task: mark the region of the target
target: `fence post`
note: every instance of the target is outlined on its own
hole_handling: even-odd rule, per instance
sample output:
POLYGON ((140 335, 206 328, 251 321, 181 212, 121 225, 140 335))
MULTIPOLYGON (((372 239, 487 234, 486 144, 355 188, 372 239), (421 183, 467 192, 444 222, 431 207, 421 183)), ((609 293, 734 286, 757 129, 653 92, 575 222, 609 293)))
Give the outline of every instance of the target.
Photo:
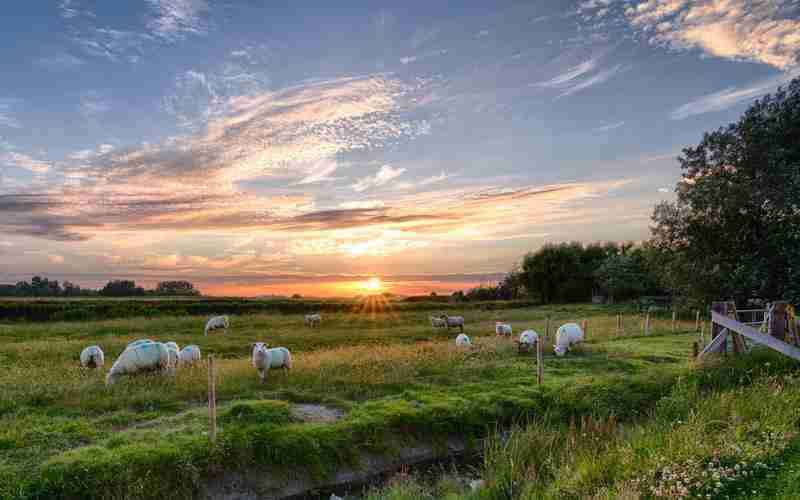
POLYGON ((696 326, 695 328, 696 332, 700 332, 701 327, 700 324, 700 310, 696 310, 696 326))
POLYGON ((693 343, 693 358, 696 359, 699 355, 699 349, 698 342, 696 341, 694 342, 693 343))
POLYGON ((705 345, 705 322, 704 320, 701 324, 700 333, 700 340, 703 345, 705 345))
POLYGON ((584 341, 588 339, 588 325, 589 327, 588 321, 587 319, 583 319, 582 322, 581 326, 584 333, 584 341))
POLYGON ((649 310, 646 314, 645 321, 644 330, 645 328, 645 335, 650 335, 650 314, 649 310))
POLYGON ((549 315, 546 319, 546 323, 544 335, 545 340, 549 340, 550 324, 550 319, 549 315))
POLYGON ((542 342, 537 340, 536 344, 537 374, 537 383, 540 387, 543 382, 543 370, 542 347, 542 342))
POLYGON ((208 402, 209 430, 208 432, 209 440, 212 444, 215 443, 216 437, 216 405, 215 382, 214 357, 213 354, 209 354, 208 359, 208 402))
POLYGON ((672 315, 672 332, 676 332, 677 330, 677 323, 676 325, 677 314, 675 310, 673 310, 672 315))
POLYGON ((621 314, 617 314, 616 321, 616 335, 619 336, 621 332, 621 314))

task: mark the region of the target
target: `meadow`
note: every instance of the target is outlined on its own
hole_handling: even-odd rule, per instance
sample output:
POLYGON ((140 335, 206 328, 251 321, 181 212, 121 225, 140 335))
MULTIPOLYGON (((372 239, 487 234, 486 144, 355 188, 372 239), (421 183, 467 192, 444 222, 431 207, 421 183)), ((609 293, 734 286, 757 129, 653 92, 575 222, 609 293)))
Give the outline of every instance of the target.
MULTIPOLYGON (((673 330, 667 317, 654 318, 651 335, 641 335, 639 317, 626 316, 627 334, 617 335, 615 309, 587 305, 504 309, 462 308, 473 347, 466 350, 454 346, 455 333, 430 328, 427 310, 359 310, 325 313, 321 329, 305 329, 301 314, 245 314, 232 316, 230 332, 203 337, 204 317, 183 315, 79 322, 4 322, 0 328, 0 498, 191 498, 203 495, 232 472, 270 477, 270 482, 256 482, 248 488, 268 499, 282 478, 306 476, 322 483, 341 466, 357 467, 365 454, 394 456, 415 443, 431 444, 445 452, 447 441, 455 437, 480 452, 486 446, 483 498, 537 498, 540 493, 579 498, 617 483, 595 470, 565 491, 557 472, 582 457, 598 456, 577 437, 565 447, 560 440, 587 434, 567 425, 572 420, 595 432, 607 428, 602 449, 616 446, 614 456, 631 458, 632 434, 618 434, 619 428, 642 429, 640 441, 653 434, 646 426, 690 414, 708 390, 735 390, 736 375, 703 378, 690 359, 695 325, 688 317, 673 330), (207 378, 206 365, 179 370, 175 377, 139 376, 106 388, 102 373, 79 370, 78 353, 86 345, 99 344, 106 353, 106 369, 129 342, 141 338, 200 345, 204 356, 213 353, 217 360, 218 437, 214 446, 208 443, 206 402, 207 378), (528 327, 544 333, 546 317, 554 327, 567 321, 589 320, 588 342, 562 359, 552 355, 552 339, 544 344, 545 383, 537 387, 534 356, 519 355, 513 342, 494 337, 495 320, 511 321, 517 333, 528 327), (295 358, 292 372, 272 371, 262 386, 249 362, 250 343, 258 340, 290 348, 295 358), (528 456, 520 461, 508 443, 519 443, 519 449, 551 450, 545 465, 528 456), (658 421, 653 412, 662 411, 671 397, 681 407, 658 421), (530 464, 521 471, 500 472, 506 462, 530 464), (513 429, 511 439, 491 440, 497 429, 513 429), (535 441, 551 435, 548 446, 535 441), (716 388, 716 379, 732 381, 716 388), (528 490, 507 484, 528 484, 528 490)), ((439 498, 441 484, 421 484, 410 478, 369 495, 390 498, 439 498)), ((474 494, 461 487, 448 490, 456 499, 474 494)), ((621 457, 611 469, 631 470, 621 457)), ((790 370, 778 360, 773 361, 776 370, 790 370)), ((633 479, 619 473, 619 485, 633 479)))

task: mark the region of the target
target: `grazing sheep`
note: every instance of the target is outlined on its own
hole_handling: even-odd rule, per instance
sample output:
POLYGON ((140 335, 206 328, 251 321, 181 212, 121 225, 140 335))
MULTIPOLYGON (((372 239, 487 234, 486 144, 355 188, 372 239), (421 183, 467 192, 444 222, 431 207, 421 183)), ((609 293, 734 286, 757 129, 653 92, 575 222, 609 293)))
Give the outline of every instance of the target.
POLYGON ((463 334, 464 331, 464 318, 461 316, 448 316, 447 314, 443 314, 439 317, 446 322, 445 323, 448 329, 458 327, 463 334))
POLYGON ((227 315, 213 317, 209 319, 205 327, 204 334, 207 335, 211 331, 220 329, 224 330, 226 334, 229 327, 229 319, 227 315))
POLYGON ((290 351, 286 348, 282 347, 272 348, 268 348, 268 344, 258 342, 253 345, 252 362, 258 373, 262 383, 266 382, 267 373, 270 369, 279 368, 283 368, 287 371, 292 368, 292 357, 290 351))
POLYGON ((429 318, 432 327, 437 329, 440 328, 445 328, 446 326, 446 322, 442 318, 433 316, 430 316, 429 318))
POLYGON ((155 342, 153 340, 149 339, 140 339, 129 343, 126 347, 126 349, 128 349, 142 344, 155 342))
POLYGON ((465 334, 464 333, 460 333, 456 338, 455 342, 457 347, 466 347, 471 345, 471 341, 469 337, 465 334))
POLYGON ((180 350, 180 349, 177 343, 173 341, 170 341, 165 343, 165 345, 169 348, 171 348, 179 352, 180 350))
POLYGON ((179 366, 187 366, 192 365, 200 361, 201 357, 201 353, 200 348, 196 345, 188 345, 183 348, 179 353, 178 358, 179 366))
POLYGON ((167 347, 164 343, 143 340, 132 343, 122 352, 114 363, 106 378, 106 385, 114 384, 118 378, 124 375, 132 375, 141 373, 158 371, 163 372, 169 368, 170 355, 167 347))
POLYGON ((305 314, 305 326, 312 328, 318 328, 321 324, 321 316, 318 312, 314 314, 305 314))
POLYGON ((584 337, 583 331, 579 325, 574 323, 568 323, 559 327, 556 333, 556 341, 554 347, 555 354, 559 356, 564 356, 572 347, 572 346, 582 342, 584 337))
POLYGON ((510 324, 498 321, 496 324, 496 335, 499 336, 503 335, 510 337, 513 333, 512 327, 510 324))
POLYGON ((179 364, 179 350, 178 345, 174 342, 168 342, 164 344, 168 351, 168 355, 167 372, 173 376, 179 364))
POLYGON ((80 363, 83 368, 101 368, 104 364, 104 354, 101 348, 97 345, 93 345, 85 348, 80 355, 80 363))
POLYGON ((539 338, 538 333, 533 330, 526 330, 522 332, 519 338, 519 343, 522 345, 532 346, 536 344, 539 338))

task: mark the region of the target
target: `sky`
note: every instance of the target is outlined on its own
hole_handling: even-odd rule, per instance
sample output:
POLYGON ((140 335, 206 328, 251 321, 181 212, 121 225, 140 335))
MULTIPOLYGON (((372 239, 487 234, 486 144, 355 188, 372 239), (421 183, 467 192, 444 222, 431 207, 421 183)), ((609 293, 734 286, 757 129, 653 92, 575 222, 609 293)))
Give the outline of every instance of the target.
POLYGON ((381 277, 386 291, 406 294, 447 292, 497 280, 527 253, 549 242, 643 240, 649 237, 649 219, 656 202, 673 199, 681 148, 700 142, 702 134, 736 120, 749 103, 800 74, 800 4, 795 0, 610 0, 494 2, 279 2, 248 0, 35 0, 5 3, 0 20, 0 282, 12 283, 39 274, 96 288, 110 279, 132 279, 150 287, 160 280, 189 279, 207 294, 248 296, 297 293, 322 296, 358 294, 369 277, 381 277))

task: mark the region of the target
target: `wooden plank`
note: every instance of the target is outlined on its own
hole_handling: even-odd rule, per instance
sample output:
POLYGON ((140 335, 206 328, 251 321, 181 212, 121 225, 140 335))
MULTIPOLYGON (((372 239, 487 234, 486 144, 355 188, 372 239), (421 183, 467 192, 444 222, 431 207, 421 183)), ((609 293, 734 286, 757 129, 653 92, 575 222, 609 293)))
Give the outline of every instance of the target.
POLYGON ((700 359, 709 353, 719 351, 725 345, 725 341, 728 335, 728 329, 723 329, 711 341, 700 353, 697 358, 700 359))
POLYGON ((215 443, 216 437, 216 404, 215 383, 214 360, 213 354, 208 355, 208 407, 209 429, 208 434, 209 440, 212 444, 215 443))
POLYGON ((536 348, 537 370, 537 385, 541 386, 543 382, 543 368, 542 347, 542 343, 544 343, 540 340, 536 342, 536 348))
POLYGON ((712 311, 712 322, 739 334, 758 344, 766 346, 796 360, 800 361, 800 349, 769 335, 763 334, 751 327, 741 323, 728 317, 712 311))

